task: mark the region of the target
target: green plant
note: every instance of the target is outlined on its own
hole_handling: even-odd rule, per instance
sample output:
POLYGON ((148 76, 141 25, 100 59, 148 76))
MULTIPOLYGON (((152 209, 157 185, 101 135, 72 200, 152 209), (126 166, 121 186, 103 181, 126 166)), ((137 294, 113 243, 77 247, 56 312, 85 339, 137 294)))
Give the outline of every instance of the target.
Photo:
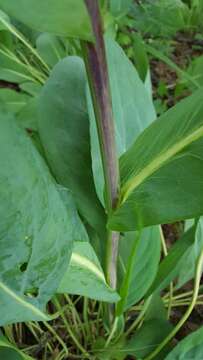
POLYGON ((15 82, 19 92, 9 89, 0 89, 0 163, 0 324, 11 345, 2 337, 0 344, 0 352, 8 350, 15 359, 38 358, 35 345, 22 348, 24 352, 16 349, 16 333, 22 338, 22 321, 38 344, 45 329, 52 335, 45 340, 44 359, 86 358, 91 359, 124 359, 129 355, 141 359, 171 359, 184 348, 185 360, 189 354, 200 354, 203 347, 200 330, 186 338, 171 353, 171 341, 190 315, 196 304, 202 304, 202 289, 200 285, 203 261, 203 217, 202 149, 203 145, 203 92, 202 87, 157 119, 147 78, 149 70, 146 54, 138 36, 135 49, 141 53, 137 64, 140 76, 123 51, 110 34, 109 30, 104 34, 103 20, 112 26, 127 10, 131 2, 110 2, 110 11, 106 1, 82 0, 41 1, 37 0, 0 0, 2 12, 0 29, 4 34, 0 49, 1 62, 0 79, 15 82), (181 237, 168 252, 161 224, 193 219, 181 237), (36 46, 28 41, 14 25, 13 17, 43 34, 36 33, 36 46), (172 308, 186 305, 186 311, 174 327, 170 321, 172 308), (180 288, 194 277, 194 289, 188 292, 180 292, 180 288), (191 271, 185 271, 186 265, 191 271), (164 257, 160 262, 162 252, 164 257))

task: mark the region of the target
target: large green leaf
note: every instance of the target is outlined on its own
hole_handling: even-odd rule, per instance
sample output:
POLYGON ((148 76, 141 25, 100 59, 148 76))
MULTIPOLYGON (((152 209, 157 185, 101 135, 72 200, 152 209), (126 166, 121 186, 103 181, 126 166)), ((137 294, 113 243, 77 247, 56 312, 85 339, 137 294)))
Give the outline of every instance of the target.
POLYGON ((110 0, 110 9, 111 13, 115 16, 119 16, 126 13, 129 9, 130 6, 133 1, 131 0, 110 0))
POLYGON ((203 327, 201 327, 201 328, 188 336, 180 342, 178 344, 172 351, 165 359, 166 360, 200 360, 202 359, 203 349, 203 327))
POLYGON ((62 41, 56 36, 52 34, 47 33, 44 33, 40 34, 36 41, 36 44, 37 50, 40 55, 47 64, 52 67, 63 58, 65 57, 65 49, 63 46, 62 41))
MULTIPOLYGON (((131 340, 126 346, 126 353, 134 356, 138 359, 143 359, 153 351, 164 339, 170 332, 171 328, 170 324, 165 320, 158 319, 154 319, 146 322, 135 334, 131 340)), ((164 359, 161 355, 156 358, 156 360, 164 360, 165 356, 164 355, 164 359)))
MULTIPOLYGON (((127 342, 126 347, 126 351, 128 354, 136 356, 137 359, 142 359, 149 355, 170 332, 172 330, 172 326, 167 320, 167 313, 164 307, 164 304, 159 296, 152 296, 150 304, 145 315, 145 319, 144 323, 141 327, 136 330, 131 339, 127 342)), ((165 352, 167 349, 158 354, 155 360, 165 360, 165 352)))
POLYGON ((127 232, 124 237, 121 237, 119 245, 119 267, 121 290, 120 288, 121 301, 118 305, 119 312, 125 311, 132 305, 139 301, 145 294, 151 285, 156 275, 160 259, 161 246, 160 237, 160 230, 158 226, 156 226, 143 229, 140 236, 135 232, 127 232))
POLYGON ((69 208, 65 203, 62 195, 43 160, 24 131, 17 126, 13 117, 6 113, 1 113, 0 118, 0 223, 0 325, 31 320, 45 320, 50 318, 45 314, 45 306, 47 302, 54 294, 70 260, 75 232, 81 225, 70 193, 66 193, 69 198, 69 208))
POLYGON ((58 293, 66 293, 80 295, 101 301, 112 302, 117 302, 119 299, 119 295, 106 284, 105 278, 97 257, 91 245, 87 242, 75 242, 71 259, 70 264, 60 284, 58 289, 58 293))
POLYGON ((89 139, 89 122, 86 107, 86 98, 85 94, 86 82, 86 77, 84 65, 81 59, 77 57, 68 57, 58 63, 52 72, 40 95, 39 130, 42 143, 45 149, 46 155, 50 166, 59 183, 67 187, 73 192, 78 208, 82 215, 97 232, 101 235, 102 239, 101 243, 104 243, 105 235, 105 225, 106 221, 104 211, 96 195, 91 168, 90 140, 89 139))
POLYGON ((28 95, 9 89, 0 89, 0 101, 4 102, 5 105, 8 110, 14 113, 18 113, 26 104, 28 102, 30 98, 28 95))
MULTIPOLYGON (((115 123, 116 141, 118 156, 123 155, 133 143, 137 137, 156 117, 153 105, 144 85, 140 79, 134 66, 128 59, 124 52, 115 41, 110 38, 106 37, 106 47, 111 90, 112 96, 113 111, 115 123)), ((94 177, 96 189, 101 202, 103 202, 104 181, 102 169, 102 165, 95 119, 92 105, 90 100, 90 96, 88 96, 88 100, 90 119, 91 147, 94 177)))
POLYGON ((1 359, 10 360, 35 360, 29 356, 25 354, 10 343, 9 342, 4 336, 0 336, 0 357, 1 359))
POLYGON ((84 0, 48 0, 44 1, 38 0, 18 0, 17 2, 12 0, 0 0, 0 8, 13 17, 37 31, 54 33, 58 35, 76 37, 87 40, 92 40, 92 32, 88 14, 87 11, 84 0))
POLYGON ((38 128, 38 98, 36 95, 35 97, 29 98, 29 100, 25 106, 20 110, 16 116, 19 126, 25 129, 29 129, 29 130, 37 132, 38 128))
POLYGON ((143 132, 131 147, 121 158, 120 164, 121 172, 121 194, 120 205, 111 218, 109 222, 109 227, 115 230, 128 231, 136 229, 139 226, 147 226, 164 223, 168 223, 183 219, 197 217, 203 213, 203 203, 202 199, 203 191, 203 160, 202 156, 203 146, 203 91, 201 88, 191 96, 185 99, 164 114, 143 132))

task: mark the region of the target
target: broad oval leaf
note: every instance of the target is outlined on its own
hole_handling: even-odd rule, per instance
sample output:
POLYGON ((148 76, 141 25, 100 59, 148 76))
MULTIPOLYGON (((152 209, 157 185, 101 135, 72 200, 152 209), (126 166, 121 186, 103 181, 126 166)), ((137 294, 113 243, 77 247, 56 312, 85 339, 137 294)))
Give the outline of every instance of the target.
POLYGON ((45 150, 47 159, 52 171, 58 182, 72 191, 78 208, 82 215, 101 237, 103 244, 105 237, 105 230, 106 220, 104 211, 97 197, 94 185, 91 167, 91 160, 89 130, 89 121, 86 108, 86 99, 85 95, 86 83, 86 75, 84 65, 82 61, 79 57, 68 57, 58 63, 53 70, 39 97, 40 104, 39 111, 39 132, 41 140, 45 150))
MULTIPOLYGON (((156 117, 155 111, 151 99, 134 66, 129 60, 120 46, 115 41, 107 37, 105 40, 111 91, 112 97, 113 112, 115 123, 115 128, 117 151, 119 157, 128 150, 138 136, 156 117)), ((93 107, 91 103, 90 95, 88 93, 88 104, 90 119, 91 148, 92 160, 92 164, 95 184, 98 197, 103 204, 104 181, 100 151, 95 119, 94 114, 93 107)))
POLYGON ((203 327, 201 327, 201 328, 188 336, 180 342, 178 344, 172 351, 165 359, 166 360, 198 360, 202 359, 203 349, 203 327))
POLYGON ((47 32, 54 33, 58 35, 76 37, 86 40, 92 40, 93 38, 91 27, 88 14, 84 0, 48 0, 44 1, 38 0, 18 0, 17 2, 12 0, 0 0, 0 5, 1 9, 11 16, 32 28, 40 32, 47 32))
POLYGON ((0 113, 0 160, 1 164, 0 171, 0 288, 0 325, 31 320, 49 320, 49 316, 45 314, 45 305, 55 292, 70 259, 75 229, 81 224, 73 205, 71 194, 66 195, 70 197, 69 207, 65 204, 60 191, 57 187, 45 163, 24 131, 17 126, 14 118, 6 113, 0 113))
POLYGON ((121 158, 120 162, 122 187, 121 194, 120 205, 110 219, 108 226, 114 230, 129 231, 135 229, 139 226, 148 226, 157 224, 174 222, 179 220, 196 217, 203 213, 203 160, 202 156, 203 148, 203 90, 201 89, 191 96, 185 99, 164 114, 143 132, 131 147, 121 158))
POLYGON ((101 301, 110 302, 117 302, 120 298, 118 294, 112 289, 108 286, 105 279, 104 274, 100 265, 97 257, 91 245, 87 242, 75 242, 74 245, 70 263, 66 272, 62 279, 57 292, 60 293, 66 293, 80 295, 101 301))

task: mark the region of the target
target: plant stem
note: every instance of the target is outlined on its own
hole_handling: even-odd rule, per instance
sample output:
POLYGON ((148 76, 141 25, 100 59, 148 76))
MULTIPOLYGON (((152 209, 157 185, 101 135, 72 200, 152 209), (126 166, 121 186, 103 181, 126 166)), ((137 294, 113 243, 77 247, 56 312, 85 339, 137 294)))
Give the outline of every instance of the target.
MULTIPOLYGON (((78 349, 80 350, 83 355, 89 359, 91 359, 91 358, 88 353, 83 347, 82 345, 77 338, 71 328, 71 327, 68 322, 63 312, 62 312, 61 316, 63 320, 64 324, 69 335, 71 337, 77 348, 78 349)), ((58 309, 62 308, 61 307, 59 302, 57 298, 55 298, 54 301, 55 304, 58 309)))
MULTIPOLYGON (((169 301, 168 305, 167 318, 170 319, 171 310, 172 306, 173 298, 173 282, 170 282, 169 289, 169 301)), ((159 226, 161 239, 163 251, 165 257, 167 257, 168 253, 168 251, 165 239, 161 226, 159 226)))
POLYGON ((145 302, 141 311, 140 310, 140 314, 138 316, 126 332, 125 335, 125 337, 128 337, 133 330, 137 327, 144 317, 147 310, 150 304, 152 297, 151 295, 145 302))
MULTIPOLYGON (((118 204, 120 189, 119 168, 116 147, 114 124, 110 89, 105 47, 103 36, 103 29, 101 16, 98 1, 92 0, 85 0, 89 14, 95 39, 95 43, 83 42, 84 57, 88 78, 93 104, 95 115, 103 167, 106 195, 106 205, 107 215, 111 214, 118 204)), ((107 243, 107 256, 106 272, 109 283, 113 288, 116 288, 116 276, 118 240, 119 236, 118 233, 112 232, 109 235, 107 243)))
POLYGON ((43 322, 44 326, 47 328, 50 333, 52 333, 52 334, 62 347, 67 355, 69 354, 69 352, 67 347, 64 341, 63 340, 57 333, 53 327, 54 326, 52 326, 47 322, 43 322))

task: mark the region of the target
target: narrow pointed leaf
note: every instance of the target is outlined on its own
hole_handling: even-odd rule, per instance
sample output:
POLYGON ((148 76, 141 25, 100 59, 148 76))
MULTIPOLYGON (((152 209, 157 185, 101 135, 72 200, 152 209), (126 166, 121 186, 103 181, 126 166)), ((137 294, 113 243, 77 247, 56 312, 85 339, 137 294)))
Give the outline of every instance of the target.
POLYGON ((203 90, 201 89, 191 96, 185 99, 164 114, 143 132, 131 147, 121 158, 120 164, 121 170, 122 191, 120 205, 111 218, 109 222, 109 227, 115 230, 127 231, 135 229, 138 225, 145 226, 173 222, 178 220, 196 217, 203 213, 203 180, 203 160, 202 156, 203 146, 203 90))
POLYGON ((154 226, 142 230, 140 239, 136 232, 127 232, 124 237, 120 239, 119 252, 119 276, 120 294, 122 298, 121 303, 117 305, 122 307, 124 312, 126 310, 131 306, 139 301, 145 294, 151 285, 156 275, 160 259, 161 246, 160 235, 160 230, 158 226, 154 226), (128 272, 129 261, 132 261, 132 269, 128 272), (126 286, 127 282, 129 285, 128 292, 126 286))

